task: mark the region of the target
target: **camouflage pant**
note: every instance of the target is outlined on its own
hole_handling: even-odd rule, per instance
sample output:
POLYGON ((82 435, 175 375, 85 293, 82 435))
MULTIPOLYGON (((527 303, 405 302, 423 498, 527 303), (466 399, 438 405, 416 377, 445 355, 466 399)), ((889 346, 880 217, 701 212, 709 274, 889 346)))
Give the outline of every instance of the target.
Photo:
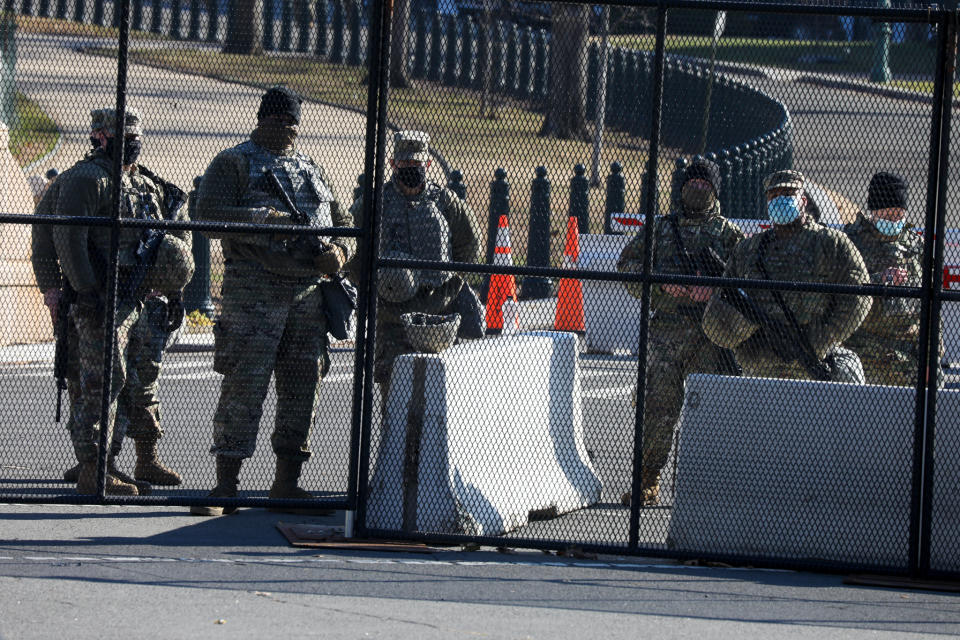
POLYGON ((271 440, 273 449, 278 457, 306 460, 310 457, 309 436, 321 378, 329 368, 328 341, 320 288, 315 281, 284 278, 268 273, 253 262, 233 260, 226 266, 222 317, 215 328, 216 343, 214 369, 224 375, 214 422, 213 454, 246 459, 254 454, 263 404, 269 388, 271 374, 275 375, 277 402, 275 425, 271 440))
POLYGON ((658 471, 665 465, 672 443, 674 430, 679 419, 684 396, 685 377, 693 373, 730 374, 732 370, 729 354, 718 348, 704 335, 699 323, 694 319, 667 316, 654 318, 651 323, 648 349, 643 442, 643 464, 645 470, 658 471))
POLYGON ((166 301, 154 296, 145 302, 138 321, 131 330, 127 361, 127 380, 118 402, 118 411, 114 434, 114 448, 119 451, 119 445, 125 434, 135 440, 156 440, 162 437, 158 388, 162 357, 170 334, 163 329, 166 319, 166 301))
MULTIPOLYGON (((844 345, 855 351, 859 356, 863 366, 866 382, 870 384, 915 387, 917 383, 919 356, 919 342, 915 339, 902 339, 891 336, 883 336, 858 330, 844 345)), ((942 384, 942 370, 939 366, 936 373, 938 386, 942 384)))
MULTIPOLYGON (((91 462, 96 460, 98 447, 103 385, 103 357, 105 349, 103 323, 103 317, 75 306, 69 312, 76 331, 76 374, 72 376, 74 389, 71 393, 71 411, 68 425, 77 458, 80 462, 91 462)), ((117 400, 126 381, 126 358, 130 334, 140 315, 137 303, 120 302, 117 309, 115 334, 114 363, 111 379, 110 402, 107 429, 110 442, 117 409, 117 400)))
POLYGON ((453 276, 447 283, 429 292, 421 292, 409 301, 399 304, 388 303, 378 298, 376 330, 375 359, 374 380, 381 384, 388 383, 395 358, 401 355, 416 352, 407 340, 400 316, 406 313, 415 312, 437 315, 452 314, 454 303, 464 282, 457 276, 453 276))

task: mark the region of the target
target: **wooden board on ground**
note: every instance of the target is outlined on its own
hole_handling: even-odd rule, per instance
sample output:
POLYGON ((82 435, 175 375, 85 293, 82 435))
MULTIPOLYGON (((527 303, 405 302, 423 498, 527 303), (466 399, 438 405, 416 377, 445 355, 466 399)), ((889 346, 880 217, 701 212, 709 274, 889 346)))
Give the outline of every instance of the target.
POLYGON ((343 528, 335 526, 278 522, 276 526, 293 547, 377 551, 392 551, 422 553, 433 553, 435 550, 421 543, 383 540, 377 540, 350 538, 345 538, 343 528))

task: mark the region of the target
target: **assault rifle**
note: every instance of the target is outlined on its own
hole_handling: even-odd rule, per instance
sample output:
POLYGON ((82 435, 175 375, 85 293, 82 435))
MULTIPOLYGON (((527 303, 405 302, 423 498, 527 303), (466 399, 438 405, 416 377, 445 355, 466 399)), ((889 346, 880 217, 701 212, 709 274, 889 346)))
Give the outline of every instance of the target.
POLYGON ((56 321, 54 329, 56 341, 55 345, 54 374, 57 386, 56 420, 58 424, 61 419, 62 393, 67 387, 67 377, 69 358, 68 326, 69 320, 69 311, 76 298, 76 293, 64 277, 62 277, 62 286, 57 307, 56 321))
POLYGON ((736 309, 743 316, 760 327, 757 339, 765 341, 779 358, 785 362, 797 360, 814 380, 828 381, 833 378, 829 365, 817 357, 803 329, 798 324, 790 327, 770 317, 741 287, 727 287, 722 289, 721 298, 736 309))
MULTIPOLYGON (((301 225, 308 226, 315 226, 312 218, 298 208, 272 169, 266 167, 263 171, 266 177, 268 182, 292 215, 295 222, 301 225)), ((312 235, 307 237, 307 242, 322 253, 330 249, 330 245, 317 236, 312 235)))

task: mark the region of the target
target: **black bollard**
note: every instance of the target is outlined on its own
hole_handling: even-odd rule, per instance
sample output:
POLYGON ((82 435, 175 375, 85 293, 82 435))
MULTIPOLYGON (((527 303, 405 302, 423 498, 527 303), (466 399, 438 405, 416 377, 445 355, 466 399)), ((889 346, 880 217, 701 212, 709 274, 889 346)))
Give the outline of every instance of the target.
POLYGON ((174 39, 180 39, 181 23, 181 12, 182 14, 181 0, 171 0, 170 11, 171 18, 170 19, 170 36, 174 39))
POLYGON ((622 165, 618 162, 613 162, 610 166, 611 173, 607 176, 604 224, 604 233, 608 234, 612 233, 611 224, 611 213, 624 213, 625 205, 625 179, 622 173, 622 165))
POLYGON ((439 82, 442 77, 441 73, 443 53, 443 36, 442 32, 443 28, 442 16, 439 12, 435 12, 432 16, 430 35, 430 48, 429 65, 427 78, 431 81, 435 82, 439 82))
POLYGON ((362 62, 361 51, 361 22, 363 9, 359 0, 350 0, 349 5, 349 23, 350 39, 347 57, 347 64, 353 66, 360 66, 362 62))
POLYGON ((281 15, 280 36, 278 47, 280 51, 287 52, 291 51, 293 39, 292 35, 293 25, 293 0, 280 0, 281 15))
POLYGON ((316 40, 314 50, 316 56, 321 57, 327 56, 329 51, 328 44, 328 30, 329 8, 327 0, 316 0, 316 19, 317 27, 316 40))
MULTIPOLYGON (((527 266, 540 267, 548 267, 550 263, 550 182, 547 177, 547 171, 545 167, 539 165, 536 169, 536 176, 531 183, 531 194, 527 252, 527 266)), ((521 290, 521 297, 528 299, 549 298, 552 294, 552 285, 549 278, 538 276, 524 276, 521 290)))
POLYGON ((447 187, 457 195, 462 200, 466 200, 466 187, 463 181, 463 174, 458 170, 453 170, 450 175, 450 179, 448 182, 447 187))
POLYGON ((574 175, 570 181, 569 210, 569 216, 577 218, 578 230, 580 234, 585 234, 589 233, 589 180, 585 175, 586 170, 583 165, 578 163, 574 167, 574 175))
POLYGON ((447 16, 446 23, 445 54, 445 61, 443 79, 444 86, 455 86, 457 81, 457 60, 458 48, 457 25, 455 16, 447 16))
POLYGON ((345 0, 331 0, 333 7, 332 27, 333 35, 333 40, 330 53, 330 62, 336 64, 341 64, 344 62, 345 48, 345 34, 346 24, 344 4, 345 0))

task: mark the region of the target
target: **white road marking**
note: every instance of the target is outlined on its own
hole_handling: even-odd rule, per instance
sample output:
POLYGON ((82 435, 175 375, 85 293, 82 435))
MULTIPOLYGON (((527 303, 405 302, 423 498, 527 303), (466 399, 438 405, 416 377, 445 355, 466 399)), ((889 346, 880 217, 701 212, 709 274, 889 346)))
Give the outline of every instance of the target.
POLYGON ((632 395, 634 389, 634 385, 628 385, 617 387, 606 387, 596 388, 583 392, 582 396, 585 398, 598 399, 613 399, 622 397, 632 395))

